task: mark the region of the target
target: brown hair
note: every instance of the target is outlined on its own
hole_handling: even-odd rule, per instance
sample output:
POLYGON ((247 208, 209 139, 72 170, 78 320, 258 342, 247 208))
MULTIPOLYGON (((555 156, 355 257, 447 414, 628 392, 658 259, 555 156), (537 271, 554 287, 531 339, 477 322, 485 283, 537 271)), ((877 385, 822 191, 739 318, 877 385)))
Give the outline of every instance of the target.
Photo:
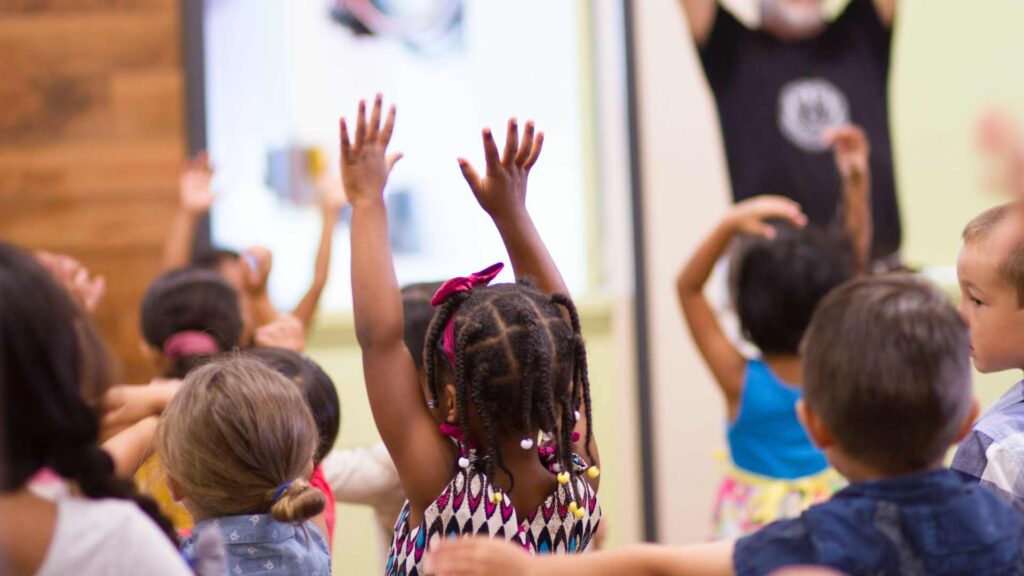
MULTIPOLYGON (((965 243, 969 245, 986 242, 1000 223, 1009 215, 1016 211, 1023 209, 1019 203, 1014 202, 994 207, 987 210, 973 219, 965 228, 962 235, 965 243)), ((1024 307, 1024 242, 1018 241, 1004 260, 999 266, 998 272, 1001 277, 1016 288, 1019 306, 1024 307)))
POLYGON ((972 388, 967 327, 946 296, 929 283, 906 274, 860 279, 835 290, 825 298, 814 315, 804 342, 804 396, 809 408, 819 416, 840 447, 854 459, 893 474, 914 472, 925 468, 941 458, 957 436, 971 409, 972 388))
POLYGON ((214 361, 191 372, 163 415, 157 446, 168 475, 195 507, 208 517, 269 513, 280 522, 300 522, 319 514, 326 504, 325 496, 307 483, 319 438, 315 423, 298 388, 286 378, 259 360, 239 355, 233 355, 214 361), (278 496, 278 489, 290 483, 278 496))

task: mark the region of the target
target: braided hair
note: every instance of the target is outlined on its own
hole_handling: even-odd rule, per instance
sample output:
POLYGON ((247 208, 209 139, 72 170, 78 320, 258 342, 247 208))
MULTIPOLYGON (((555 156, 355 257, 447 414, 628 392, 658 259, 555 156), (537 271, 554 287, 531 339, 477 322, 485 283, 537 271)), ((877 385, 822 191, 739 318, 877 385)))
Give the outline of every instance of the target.
POLYGON ((176 543, 176 534, 169 520, 162 516, 153 500, 139 494, 131 481, 115 476, 113 461, 97 444, 100 430, 99 418, 94 408, 112 380, 105 348, 91 324, 60 286, 29 254, 0 241, 0 410, 1 442, 6 440, 0 463, 0 492, 17 491, 39 470, 48 467, 70 480, 89 498, 117 498, 133 501, 176 543))
POLYGON ((570 298, 564 295, 546 296, 525 279, 513 284, 503 284, 455 293, 437 309, 427 333, 424 358, 428 387, 434 400, 438 400, 439 373, 448 380, 454 380, 458 423, 465 437, 469 437, 470 406, 479 417, 484 436, 481 448, 483 452, 482 465, 484 473, 492 477, 497 466, 510 478, 509 492, 516 481, 505 463, 499 440, 510 435, 532 438, 537 428, 553 435, 557 442, 556 461, 561 470, 575 476, 573 461, 573 434, 576 423, 575 413, 582 408, 587 413, 586 452, 591 461, 591 402, 585 350, 577 311, 570 298), (454 314, 454 367, 442 352, 444 330, 454 314), (565 312, 571 321, 565 322, 565 312))

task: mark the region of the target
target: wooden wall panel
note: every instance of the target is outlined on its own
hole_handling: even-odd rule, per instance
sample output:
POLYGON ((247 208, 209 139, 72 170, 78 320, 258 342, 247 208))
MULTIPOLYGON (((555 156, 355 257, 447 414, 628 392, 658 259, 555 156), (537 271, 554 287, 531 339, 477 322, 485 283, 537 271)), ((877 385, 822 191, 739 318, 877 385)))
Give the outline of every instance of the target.
POLYGON ((176 201, 177 172, 185 153, 185 117, 179 0, 0 0, 0 238, 30 248, 68 252, 108 279, 108 295, 95 318, 123 370, 125 381, 144 381, 152 372, 139 351, 138 307, 146 287, 159 270, 161 248, 176 201))

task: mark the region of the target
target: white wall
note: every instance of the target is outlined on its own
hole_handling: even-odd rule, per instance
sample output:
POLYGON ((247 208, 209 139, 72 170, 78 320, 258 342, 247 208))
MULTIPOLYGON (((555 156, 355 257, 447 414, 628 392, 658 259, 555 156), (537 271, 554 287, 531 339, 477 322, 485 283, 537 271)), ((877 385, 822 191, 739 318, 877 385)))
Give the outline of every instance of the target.
POLYGON ((685 331, 674 293, 674 277, 693 248, 721 216, 728 202, 727 180, 715 110, 677 0, 646 0, 634 3, 638 69, 638 102, 640 118, 648 298, 652 368, 655 459, 660 539, 671 544, 704 540, 709 534, 711 508, 719 475, 713 458, 716 449, 724 446, 724 415, 722 399, 685 331))

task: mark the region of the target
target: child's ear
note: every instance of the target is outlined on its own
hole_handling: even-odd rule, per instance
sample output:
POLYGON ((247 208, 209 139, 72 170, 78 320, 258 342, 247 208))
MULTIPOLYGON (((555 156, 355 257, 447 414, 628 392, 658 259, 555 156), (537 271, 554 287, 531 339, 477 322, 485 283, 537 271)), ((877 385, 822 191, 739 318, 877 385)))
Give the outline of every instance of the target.
POLYGON ((796 409, 797 415, 799 420, 805 429, 813 444, 818 448, 822 450, 831 447, 834 443, 834 439, 828 429, 820 419, 807 405, 805 401, 802 399, 797 402, 796 409))
POLYGON ((445 400, 446 404, 445 408, 446 420, 448 423, 453 424, 458 422, 458 416, 456 402, 456 388, 452 383, 445 386, 446 396, 445 400))
POLYGON ((953 444, 958 444, 971 432, 980 412, 980 406, 978 401, 976 398, 972 398, 971 403, 972 401, 971 409, 968 416, 964 422, 953 444))

